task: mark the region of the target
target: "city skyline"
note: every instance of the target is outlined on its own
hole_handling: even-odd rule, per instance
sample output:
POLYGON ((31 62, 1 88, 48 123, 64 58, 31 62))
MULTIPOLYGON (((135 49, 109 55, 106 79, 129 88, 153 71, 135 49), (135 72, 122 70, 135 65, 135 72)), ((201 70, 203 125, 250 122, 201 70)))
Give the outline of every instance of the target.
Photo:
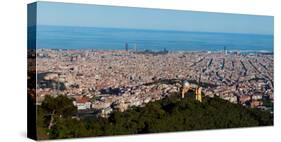
POLYGON ((231 128, 266 126, 273 126, 274 118, 274 52, 273 17, 246 15, 155 9, 123 7, 45 2, 36 2, 28 6, 28 45, 27 55, 28 66, 27 75, 28 89, 29 137, 41 140, 54 139, 107 136, 186 131, 231 128))

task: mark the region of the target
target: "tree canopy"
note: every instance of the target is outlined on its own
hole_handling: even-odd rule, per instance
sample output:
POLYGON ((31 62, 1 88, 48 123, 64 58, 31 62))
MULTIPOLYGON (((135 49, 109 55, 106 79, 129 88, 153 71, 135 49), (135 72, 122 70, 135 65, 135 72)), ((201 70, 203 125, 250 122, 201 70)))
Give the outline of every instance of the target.
MULTIPOLYGON (((268 126, 273 125, 273 115, 269 112, 256 109, 246 108, 238 104, 234 104, 216 97, 212 98, 204 97, 202 103, 199 102, 193 99, 191 95, 183 99, 174 95, 158 101, 149 103, 144 107, 135 107, 123 112, 114 111, 109 118, 91 117, 81 118, 80 120, 72 119, 69 117, 61 117, 49 131, 49 138, 53 139, 58 138, 83 137, 94 136, 122 135, 133 134, 142 134, 147 133, 166 132, 184 131, 195 130, 215 129, 228 128, 249 127, 258 126, 268 126)), ((42 110, 52 110, 49 108, 58 108, 53 106, 57 106, 52 104, 50 107, 46 107, 48 102, 53 103, 52 101, 47 99, 42 105, 42 110)), ((63 102, 56 105, 62 106, 63 102)), ((46 128, 46 124, 41 126, 46 128)), ((69 109, 73 107, 65 107, 69 109)))

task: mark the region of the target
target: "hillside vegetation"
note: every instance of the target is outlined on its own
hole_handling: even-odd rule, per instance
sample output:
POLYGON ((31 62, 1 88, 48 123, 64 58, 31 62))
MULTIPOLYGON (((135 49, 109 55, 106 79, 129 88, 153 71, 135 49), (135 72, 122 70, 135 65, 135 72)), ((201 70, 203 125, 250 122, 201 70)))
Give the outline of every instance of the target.
MULTIPOLYGON (((247 108, 237 104, 233 104, 219 98, 212 98, 204 97, 202 103, 195 100, 193 94, 189 92, 190 96, 183 99, 176 95, 154 102, 149 103, 144 107, 139 107, 133 108, 124 112, 113 112, 109 118, 100 118, 92 117, 84 118, 80 120, 72 119, 67 112, 73 113, 73 108, 65 103, 65 109, 71 108, 71 111, 63 110, 61 108, 54 106, 56 103, 51 103, 53 108, 55 109, 59 108, 59 113, 53 115, 53 123, 52 128, 48 129, 52 115, 44 115, 53 112, 47 102, 38 109, 38 117, 37 121, 38 127, 38 138, 41 139, 51 138, 49 139, 80 137, 99 136, 120 135, 137 134, 180 131, 201 130, 210 129, 233 128, 243 127, 264 126, 269 126, 273 125, 273 116, 270 112, 247 108)), ((59 98, 59 102, 65 99, 67 103, 72 102, 65 97, 59 98)), ((50 98, 46 101, 54 101, 58 98, 50 98)), ((63 102, 57 103, 60 104, 63 102)))

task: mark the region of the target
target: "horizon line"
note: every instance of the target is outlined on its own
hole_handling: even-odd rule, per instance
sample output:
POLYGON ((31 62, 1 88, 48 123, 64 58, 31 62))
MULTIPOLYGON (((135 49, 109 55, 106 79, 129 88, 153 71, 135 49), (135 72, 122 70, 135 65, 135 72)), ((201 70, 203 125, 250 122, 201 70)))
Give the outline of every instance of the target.
POLYGON ((159 31, 176 32, 190 32, 207 33, 214 33, 231 34, 238 34, 253 35, 270 36, 274 36, 274 31, 271 35, 271 33, 256 33, 240 32, 224 32, 208 31, 199 31, 193 30, 195 31, 189 30, 182 30, 166 29, 154 29, 146 28, 148 29, 144 28, 134 28, 118 27, 108 27, 94 26, 90 26, 74 25, 60 25, 44 24, 38 24, 36 25, 31 25, 27 26, 28 28, 31 27, 37 26, 35 27, 41 26, 45 26, 68 27, 72 27, 89 28, 106 28, 111 29, 109 28, 114 29, 122 29, 141 30, 155 31, 159 31))

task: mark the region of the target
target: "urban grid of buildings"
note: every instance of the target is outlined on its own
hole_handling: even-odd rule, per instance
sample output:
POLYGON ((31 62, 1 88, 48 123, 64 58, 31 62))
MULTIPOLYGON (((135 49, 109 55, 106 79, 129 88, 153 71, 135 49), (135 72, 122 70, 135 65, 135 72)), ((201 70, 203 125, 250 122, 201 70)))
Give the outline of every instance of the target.
POLYGON ((263 101, 268 101, 273 102, 273 55, 260 53, 254 54, 242 54, 235 52, 169 52, 165 53, 137 52, 122 50, 109 51, 91 50, 37 49, 36 67, 37 67, 37 88, 36 92, 37 104, 41 103, 46 95, 50 95, 55 96, 59 94, 73 98, 73 102, 80 112, 95 111, 100 112, 97 114, 105 117, 114 110, 123 111, 131 107, 136 106, 142 107, 147 103, 159 100, 173 94, 180 94, 183 81, 193 82, 202 87, 202 92, 207 96, 211 97, 218 96, 233 103, 238 103, 247 107, 258 108, 265 110, 273 110, 271 108, 264 106, 263 101))

